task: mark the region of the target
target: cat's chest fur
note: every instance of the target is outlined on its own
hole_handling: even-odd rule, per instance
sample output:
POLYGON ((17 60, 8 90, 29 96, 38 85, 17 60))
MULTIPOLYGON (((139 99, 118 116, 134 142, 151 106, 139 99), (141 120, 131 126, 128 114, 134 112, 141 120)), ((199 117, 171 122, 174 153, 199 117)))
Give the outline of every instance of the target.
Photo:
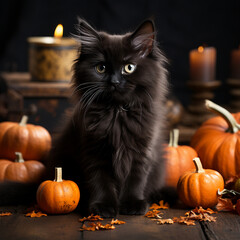
POLYGON ((86 130, 89 134, 93 134, 96 139, 103 139, 101 138, 107 139, 109 144, 111 144, 114 148, 118 149, 122 145, 128 145, 130 147, 137 144, 137 140, 142 139, 144 134, 142 134, 148 131, 145 127, 145 119, 143 115, 143 107, 137 108, 128 108, 121 106, 113 107, 99 108, 92 108, 87 114, 86 119, 86 130))
POLYGON ((128 108, 121 106, 116 107, 102 108, 96 107, 89 110, 85 117, 86 127, 86 134, 96 141, 105 143, 103 147, 107 149, 105 150, 111 152, 111 158, 112 164, 115 170, 116 175, 120 178, 124 178, 128 175, 133 163, 139 160, 141 154, 141 160, 145 156, 147 160, 147 149, 148 149, 151 137, 151 133, 150 129, 151 123, 146 123, 146 114, 142 106, 128 108))

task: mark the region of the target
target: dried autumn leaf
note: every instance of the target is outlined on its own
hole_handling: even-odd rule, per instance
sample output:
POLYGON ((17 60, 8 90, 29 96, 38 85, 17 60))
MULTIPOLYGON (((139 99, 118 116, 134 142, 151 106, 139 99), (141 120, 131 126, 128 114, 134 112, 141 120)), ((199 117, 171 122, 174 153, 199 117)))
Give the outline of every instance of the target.
POLYGON ((162 218, 158 215, 162 213, 158 210, 151 210, 153 211, 148 211, 145 215, 145 217, 152 218, 162 218))
POLYGON ((9 212, 2 212, 1 214, 0 212, 0 217, 5 216, 11 216, 13 214, 9 212))
POLYGON ((99 222, 90 222, 88 225, 90 226, 86 226, 84 223, 83 225, 80 229, 80 231, 85 231, 83 230, 88 231, 103 230, 111 230, 115 229, 115 226, 114 226, 110 224, 103 225, 99 222))
POLYGON ((100 221, 104 219, 100 217, 102 216, 96 215, 91 214, 90 216, 82 218, 83 219, 79 219, 80 222, 89 221, 100 221))
POLYGON ((205 213, 203 213, 202 216, 203 216, 201 220, 199 221, 203 221, 214 222, 216 221, 216 217, 210 216, 209 214, 205 213))
POLYGON ((110 224, 103 225, 101 223, 99 227, 100 227, 100 230, 112 230, 116 228, 116 227, 110 224))
POLYGON ((175 217, 174 216, 173 221, 178 223, 181 224, 185 224, 189 226, 190 225, 196 225, 194 220, 188 219, 188 217, 186 217, 180 216, 179 218, 175 217))
POLYGON ((201 207, 196 207, 196 208, 192 210, 185 213, 186 219, 193 220, 206 221, 213 222, 211 221, 216 221, 216 217, 213 217, 208 214, 218 213, 209 208, 207 209, 205 209, 201 207))
POLYGON ((193 212, 200 213, 206 213, 211 214, 218 213, 209 208, 205 209, 200 206, 199 208, 195 208, 193 211, 193 212))
POLYGON ((159 219, 158 221, 157 219, 157 224, 161 224, 159 225, 166 224, 174 224, 174 221, 171 219, 159 219))
POLYGON ((218 213, 209 208, 205 209, 200 206, 201 207, 196 207, 196 208, 185 213, 186 216, 188 216, 194 213, 200 214, 205 213, 211 214, 218 213))
POLYGON ((148 208, 150 209, 154 209, 155 210, 160 209, 160 205, 159 205, 155 203, 154 203, 148 208))
POLYGON ((96 229, 96 227, 94 226, 87 227, 84 223, 80 229, 80 231, 95 231, 96 229))
POLYGON ((110 224, 112 225, 116 224, 114 225, 119 225, 124 224, 127 222, 121 221, 117 219, 115 221, 113 218, 110 224))
POLYGON ((32 217, 30 218, 38 217, 47 216, 47 214, 43 213, 40 211, 37 212, 33 211, 24 215, 27 217, 32 217))
POLYGON ((218 203, 216 207, 217 210, 220 211, 234 211, 235 208, 233 203, 232 203, 231 199, 223 198, 218 198, 218 203))
POLYGON ((203 213, 197 214, 192 211, 191 210, 190 214, 185 217, 186 219, 193 220, 206 221, 210 222, 214 221, 214 222, 216 221, 216 217, 211 216, 207 213, 203 213))
POLYGON ((196 214, 195 212, 191 211, 187 212, 185 214, 186 218, 185 216, 186 219, 197 220, 201 220, 202 218, 202 214, 196 214))
POLYGON ((159 201, 160 210, 161 209, 169 209, 169 204, 167 203, 164 204, 164 201, 163 200, 159 201))

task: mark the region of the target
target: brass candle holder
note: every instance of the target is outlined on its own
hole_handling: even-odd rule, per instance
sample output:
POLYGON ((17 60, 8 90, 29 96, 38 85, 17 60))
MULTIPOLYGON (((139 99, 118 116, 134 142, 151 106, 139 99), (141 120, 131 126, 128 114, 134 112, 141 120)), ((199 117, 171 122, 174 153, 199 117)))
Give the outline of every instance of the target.
POLYGON ((70 81, 72 77, 72 70, 71 70, 73 62, 76 58, 77 54, 77 48, 78 44, 73 39, 69 38, 40 37, 28 37, 29 47, 29 70, 31 77, 33 81, 54 81, 52 82, 70 81))
POLYGON ((229 87, 230 101, 229 103, 230 107, 230 111, 233 112, 239 112, 240 110, 240 79, 236 78, 230 78, 226 80, 229 87))
POLYGON ((186 114, 183 121, 183 124, 189 126, 198 126, 204 122, 206 120, 213 116, 213 114, 212 113, 207 111, 205 105, 205 99, 209 99, 210 100, 214 99, 215 93, 214 95, 214 90, 220 86, 222 82, 215 80, 213 81, 204 82, 198 81, 188 81, 187 84, 188 88, 191 90, 191 96, 190 103, 187 108, 186 114))

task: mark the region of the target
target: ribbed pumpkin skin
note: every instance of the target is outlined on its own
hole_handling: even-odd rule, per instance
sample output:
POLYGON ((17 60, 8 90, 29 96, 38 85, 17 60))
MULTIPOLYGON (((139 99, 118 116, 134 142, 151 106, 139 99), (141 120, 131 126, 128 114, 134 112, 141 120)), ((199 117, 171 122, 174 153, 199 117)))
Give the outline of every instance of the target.
POLYGON ((49 133, 45 128, 31 124, 27 124, 24 126, 19 125, 18 123, 12 122, 2 122, 0 125, 0 158, 8 159, 13 161, 15 158, 15 152, 21 152, 25 160, 30 160, 32 159, 37 160, 41 160, 50 149, 51 147, 51 137, 49 133))
POLYGON ((80 192, 78 187, 76 183, 72 181, 68 180, 63 180, 62 182, 58 182, 48 180, 46 181, 42 182, 37 191, 37 202, 42 211, 43 211, 49 214, 63 214, 71 212, 76 209, 77 206, 80 198, 80 192))
MULTIPOLYGON (((228 126, 227 122, 221 117, 213 117, 203 123, 201 127, 196 131, 191 140, 191 145, 197 152, 199 157, 202 161, 203 167, 212 169, 216 170, 221 173, 224 179, 226 180, 236 175, 240 174, 240 132, 232 133, 227 132, 228 126)), ((240 121, 240 113, 232 114, 238 123, 240 121)))
POLYGON ((169 145, 166 149, 166 179, 166 185, 169 186, 176 188, 180 176, 185 172, 195 168, 194 167, 193 158, 197 157, 197 153, 192 147, 186 146, 185 145, 181 146, 180 145, 175 147, 169 145))
POLYGON ((182 175, 179 180, 177 188, 179 197, 186 206, 193 207, 197 207, 201 206, 204 208, 212 207, 216 205, 218 201, 217 192, 219 188, 222 191, 224 188, 224 181, 221 175, 216 171, 209 169, 205 169, 205 172, 199 173, 193 171, 189 171, 182 175))
POLYGON ((0 160, 0 181, 13 181, 25 183, 40 183, 45 172, 45 167, 42 163, 37 161, 31 160, 24 162, 14 162, 7 160, 0 160))

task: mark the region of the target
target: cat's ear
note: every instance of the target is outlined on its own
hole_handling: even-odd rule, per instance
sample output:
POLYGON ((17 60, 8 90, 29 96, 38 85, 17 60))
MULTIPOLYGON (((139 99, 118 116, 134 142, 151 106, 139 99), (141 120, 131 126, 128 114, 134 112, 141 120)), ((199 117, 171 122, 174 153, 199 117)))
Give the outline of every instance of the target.
POLYGON ((154 43, 155 37, 155 29, 154 22, 150 19, 145 21, 133 32, 134 33, 130 36, 131 42, 131 43, 134 49, 138 50, 141 57, 145 57, 152 51, 154 43))
POLYGON ((93 47, 100 42, 100 37, 97 31, 84 20, 80 18, 78 18, 78 24, 76 25, 76 29, 78 34, 73 36, 75 37, 77 41, 80 41, 83 50, 85 49, 89 49, 93 47))

